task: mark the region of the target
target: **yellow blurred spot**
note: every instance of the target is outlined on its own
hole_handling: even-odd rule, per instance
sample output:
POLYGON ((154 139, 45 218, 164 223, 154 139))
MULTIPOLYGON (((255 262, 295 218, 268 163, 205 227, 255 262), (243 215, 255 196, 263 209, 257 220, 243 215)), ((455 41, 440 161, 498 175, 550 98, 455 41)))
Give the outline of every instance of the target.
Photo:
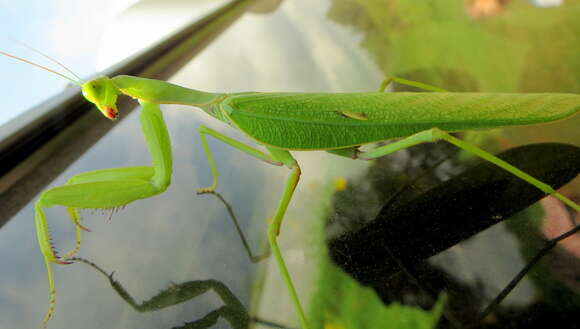
POLYGON ((343 327, 337 324, 333 323, 325 323, 324 328, 325 329, 344 329, 343 327))
POLYGON ((347 180, 345 179, 346 178, 340 177, 335 180, 335 189, 338 191, 342 191, 346 189, 347 187, 347 180))

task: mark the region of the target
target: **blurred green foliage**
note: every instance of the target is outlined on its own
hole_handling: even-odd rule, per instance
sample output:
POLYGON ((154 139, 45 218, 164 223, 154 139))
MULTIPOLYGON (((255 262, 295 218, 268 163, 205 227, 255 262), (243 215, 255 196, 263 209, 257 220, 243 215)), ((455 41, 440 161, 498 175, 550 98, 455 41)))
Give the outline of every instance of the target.
POLYGON ((428 83, 454 91, 525 92, 580 92, 580 19, 580 2, 568 1, 560 7, 547 9, 534 7, 526 1, 511 1, 498 15, 475 19, 467 15, 463 1, 451 0, 423 1, 389 0, 334 0, 327 17, 341 24, 353 27, 362 34, 361 44, 371 55, 387 77, 395 75, 428 83))

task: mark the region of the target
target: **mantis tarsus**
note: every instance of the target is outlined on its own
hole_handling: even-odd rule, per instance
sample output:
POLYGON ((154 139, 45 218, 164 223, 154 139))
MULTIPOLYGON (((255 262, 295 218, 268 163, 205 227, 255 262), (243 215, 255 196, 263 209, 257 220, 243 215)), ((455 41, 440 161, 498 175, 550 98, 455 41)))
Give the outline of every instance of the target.
MULTIPOLYGON (((573 116, 580 110, 580 95, 547 93, 540 94, 454 93, 417 82, 392 77, 384 81, 378 92, 360 93, 265 93, 259 92, 227 93, 210 93, 182 87, 162 81, 122 75, 111 78, 101 77, 84 83, 57 73, 80 86, 85 98, 96 105, 105 117, 114 120, 118 117, 117 96, 123 94, 138 100, 142 107, 140 119, 144 135, 152 160, 152 166, 104 169, 80 174, 69 179, 65 185, 52 188, 42 193, 35 205, 35 219, 39 245, 46 262, 50 292, 50 306, 43 323, 45 327, 54 312, 55 294, 50 262, 63 264, 79 250, 81 225, 78 208, 114 208, 161 193, 169 186, 172 173, 172 158, 170 142, 159 104, 179 104, 197 107, 213 117, 239 130, 267 150, 267 153, 225 136, 205 126, 199 126, 198 132, 213 175, 213 182, 209 187, 198 189, 198 193, 207 193, 216 190, 218 173, 206 139, 209 135, 252 156, 272 164, 287 167, 291 170, 276 211, 268 228, 268 239, 303 329, 309 328, 308 324, 277 242, 282 220, 300 178, 301 168, 289 151, 325 151, 349 158, 371 160, 422 143, 443 140, 493 163, 555 197, 574 209, 579 210, 579 206, 547 185, 505 162, 473 145, 452 136, 450 132, 549 122, 573 116), (66 207, 77 231, 77 246, 60 258, 52 246, 44 209, 56 205, 66 207), (385 89, 392 82, 414 86, 430 92, 409 92, 385 93, 385 89), (362 152, 359 146, 401 137, 399 141, 362 152)), ((32 64, 18 57, 3 53, 1 54, 32 64)))

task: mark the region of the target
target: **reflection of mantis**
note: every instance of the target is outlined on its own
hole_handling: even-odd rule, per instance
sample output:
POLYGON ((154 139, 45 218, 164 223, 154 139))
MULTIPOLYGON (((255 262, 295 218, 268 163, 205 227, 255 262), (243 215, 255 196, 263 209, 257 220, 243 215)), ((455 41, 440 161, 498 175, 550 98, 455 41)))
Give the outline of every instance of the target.
POLYGON ((35 218, 39 243, 47 265, 50 290, 50 307, 43 323, 49 320, 53 312, 55 295, 50 263, 67 263, 66 258, 75 254, 80 244, 80 221, 78 208, 114 208, 161 193, 169 186, 172 172, 171 142, 158 104, 180 104, 198 107, 211 116, 240 130, 253 140, 267 149, 267 153, 227 137, 202 125, 198 131, 214 177, 211 186, 199 189, 198 193, 212 192, 216 189, 218 173, 205 136, 209 135, 254 157, 275 165, 288 167, 291 172, 268 230, 268 239, 302 326, 309 327, 277 242, 282 220, 300 178, 300 167, 289 151, 311 151, 320 150, 355 159, 374 159, 422 143, 444 140, 497 165, 576 209, 580 207, 547 185, 492 155, 452 136, 448 132, 550 122, 572 116, 580 110, 580 95, 566 94, 522 94, 448 93, 438 88, 402 79, 388 79, 381 85, 380 92, 362 93, 267 93, 251 92, 227 94, 202 92, 161 81, 121 75, 112 78, 102 77, 84 83, 65 76, 80 87, 85 98, 96 105, 105 117, 113 120, 118 117, 117 95, 124 94, 138 100, 142 106, 141 119, 143 132, 152 160, 152 166, 103 169, 74 176, 64 185, 43 192, 35 205, 35 218), (77 229, 77 247, 63 257, 58 257, 51 243, 44 209, 56 205, 67 207, 71 218, 77 229), (436 92, 432 93, 383 93, 388 84, 393 81, 436 92), (402 137, 402 140, 364 152, 358 149, 361 145, 402 137))
POLYGON ((74 257, 68 259, 71 261, 82 262, 89 265, 107 277, 111 285, 121 298, 126 302, 134 309, 139 312, 150 312, 159 310, 182 303, 206 293, 207 291, 212 290, 220 297, 224 305, 208 313, 201 319, 194 321, 185 323, 179 327, 173 327, 173 329, 197 329, 208 328, 214 325, 220 317, 226 319, 234 329, 247 329, 251 321, 255 321, 264 324, 274 326, 278 328, 285 328, 285 327, 262 320, 251 319, 245 307, 226 285, 217 280, 202 280, 190 281, 179 284, 173 284, 168 288, 149 299, 139 304, 133 298, 121 284, 113 278, 113 273, 109 274, 102 269, 97 265, 83 258, 74 257))
POLYGON ((265 250, 263 254, 259 255, 255 255, 252 253, 248 243, 243 233, 236 217, 231 206, 229 204, 219 193, 215 192, 211 192, 211 194, 215 195, 224 205, 234 225, 249 258, 252 263, 256 263, 270 256, 270 249, 265 250))

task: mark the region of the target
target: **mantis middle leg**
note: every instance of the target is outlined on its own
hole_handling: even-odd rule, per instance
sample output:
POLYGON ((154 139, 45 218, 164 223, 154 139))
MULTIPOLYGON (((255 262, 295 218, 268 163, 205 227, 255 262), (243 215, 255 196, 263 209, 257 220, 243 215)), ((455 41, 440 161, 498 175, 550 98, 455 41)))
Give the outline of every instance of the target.
POLYGON ((199 131, 203 147, 206 154, 213 174, 213 184, 207 188, 198 189, 198 193, 208 193, 213 192, 217 184, 217 171, 206 140, 205 135, 209 135, 223 142, 259 159, 275 165, 284 165, 292 170, 288 178, 276 211, 268 228, 268 239, 274 256, 276 260, 283 279, 286 285, 295 308, 300 320, 303 329, 309 329, 308 323, 284 259, 278 245, 277 238, 279 234, 282 221, 294 192, 300 178, 301 172, 299 165, 289 152, 285 150, 271 148, 267 148, 271 155, 269 155, 261 151, 232 139, 204 126, 200 126, 199 131))

